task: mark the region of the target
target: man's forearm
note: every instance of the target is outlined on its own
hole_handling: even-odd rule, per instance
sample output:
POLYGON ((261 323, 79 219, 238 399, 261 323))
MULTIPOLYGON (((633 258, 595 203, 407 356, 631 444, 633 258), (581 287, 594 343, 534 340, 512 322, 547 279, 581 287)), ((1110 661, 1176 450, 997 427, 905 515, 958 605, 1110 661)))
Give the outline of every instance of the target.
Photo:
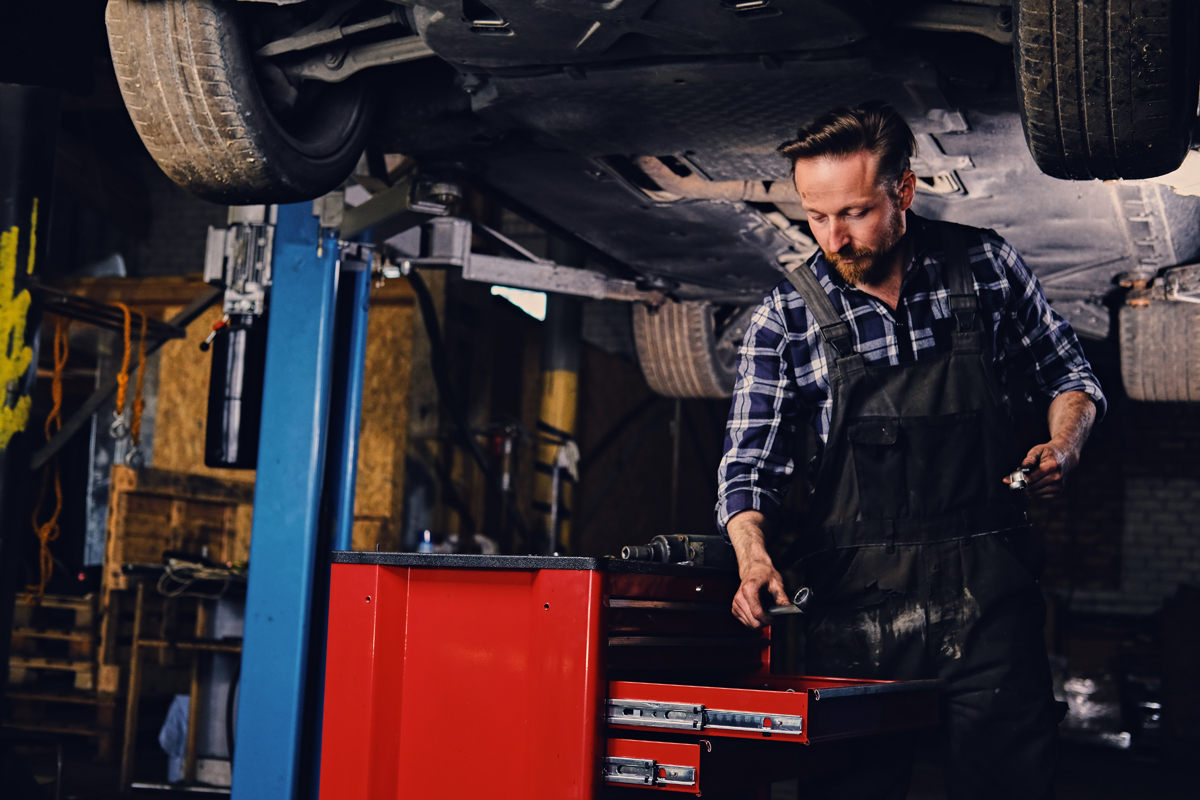
POLYGON ((757 511, 748 510, 740 512, 732 517, 726 527, 737 556, 741 584, 734 598, 732 612, 744 624, 752 628, 760 628, 771 623, 771 618, 763 606, 763 598, 768 596, 775 605, 788 605, 788 600, 782 576, 774 566, 765 545, 766 521, 763 515, 757 511))
POLYGON ((1083 445, 1089 434, 1096 415, 1096 408, 1089 396, 1082 392, 1073 391, 1064 393, 1054 398, 1048 410, 1048 420, 1051 437, 1050 442, 1034 446, 1022 462, 1022 468, 1027 473, 1028 491, 1032 497, 1046 499, 1058 497, 1063 491, 1067 477, 1078 463, 1083 445))
POLYGON ((740 572, 744 575, 747 569, 756 564, 765 563, 769 565, 772 563, 765 544, 767 523, 763 514, 759 511, 747 510, 734 515, 729 521, 726 527, 737 557, 740 572))
POLYGON ((1048 410, 1048 423, 1051 436, 1051 440, 1067 448, 1077 456, 1080 452, 1089 435, 1096 417, 1096 408, 1094 402, 1085 392, 1071 391, 1059 395, 1052 400, 1048 410))

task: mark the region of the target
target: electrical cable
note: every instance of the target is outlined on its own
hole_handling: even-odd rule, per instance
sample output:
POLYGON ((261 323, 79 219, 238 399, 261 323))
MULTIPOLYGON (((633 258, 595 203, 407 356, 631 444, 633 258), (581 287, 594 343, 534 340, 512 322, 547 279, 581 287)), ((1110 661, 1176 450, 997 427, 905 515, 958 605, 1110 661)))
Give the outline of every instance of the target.
POLYGON ((234 667, 227 692, 225 708, 225 733, 228 756, 232 766, 235 744, 235 713, 240 687, 241 655, 234 662, 234 667))
MULTIPOLYGON (((433 300, 428 288, 420 274, 414 270, 407 277, 415 292, 422 318, 430 343, 432 370, 440 401, 450 415, 458 439, 480 468, 488 486, 498 498, 504 499, 504 491, 500 482, 488 463, 485 455, 471 433, 463 412, 452 389, 448 374, 448 361, 433 300)), ((529 530, 514 503, 505 503, 508 517, 526 542, 533 542, 529 530)))
POLYGON ((230 569, 208 567, 197 563, 170 559, 164 567, 164 571, 156 585, 157 592, 168 598, 191 597, 216 600, 224 596, 231 583, 234 572, 230 569), (221 582, 222 586, 218 591, 212 592, 189 591, 198 582, 221 582))
MULTIPOLYGON (((688 431, 690 442, 694 450, 698 464, 705 464, 705 455, 699 431, 693 416, 685 412, 683 416, 688 431)), ((717 468, 701 470, 706 477, 706 485, 711 490, 714 502, 720 488, 716 478, 717 474, 717 468)))
POLYGON ((590 504, 588 509, 581 517, 577 527, 577 531, 582 531, 592 520, 602 504, 606 495, 611 489, 624 469, 628 461, 647 437, 668 413, 674 412, 673 404, 663 406, 658 412, 648 418, 620 454, 616 462, 590 504))
POLYGON ((605 452, 620 439, 626 428, 644 412, 662 399, 658 396, 651 395, 623 415, 596 443, 589 451, 587 461, 581 465, 581 482, 588 473, 591 466, 598 462, 605 452))

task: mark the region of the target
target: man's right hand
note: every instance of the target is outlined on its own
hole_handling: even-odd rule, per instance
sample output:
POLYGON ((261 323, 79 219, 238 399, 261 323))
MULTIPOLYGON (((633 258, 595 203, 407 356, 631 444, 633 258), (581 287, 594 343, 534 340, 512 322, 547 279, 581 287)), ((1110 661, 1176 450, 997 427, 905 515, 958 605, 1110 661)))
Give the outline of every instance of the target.
POLYGON ((776 605, 787 605, 791 603, 787 597, 782 577, 769 560, 764 563, 756 563, 741 571, 742 582, 733 602, 733 614, 746 626, 757 629, 771 624, 772 618, 763 606, 763 598, 768 597, 773 598, 776 605))
POLYGON ((732 611, 736 618, 750 628, 758 629, 771 624, 772 619, 763 606, 763 598, 771 597, 776 605, 788 605, 790 601, 786 593, 782 576, 775 568, 765 547, 763 527, 765 522, 762 515, 755 511, 744 511, 734 516, 729 522, 727 529, 737 555, 741 584, 733 602, 732 611))

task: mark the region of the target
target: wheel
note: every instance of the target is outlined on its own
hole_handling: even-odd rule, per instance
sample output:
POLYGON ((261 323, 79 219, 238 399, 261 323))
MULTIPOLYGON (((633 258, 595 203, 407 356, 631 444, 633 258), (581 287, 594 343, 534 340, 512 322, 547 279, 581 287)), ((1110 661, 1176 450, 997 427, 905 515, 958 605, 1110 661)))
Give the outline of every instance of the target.
MULTIPOLYGON (((228 204, 291 203, 319 196, 337 187, 351 171, 363 151, 372 102, 361 74, 337 85, 305 80, 295 87, 275 64, 252 57, 252 42, 268 29, 274 35, 300 11, 268 5, 249 11, 244 8, 255 4, 206 0, 110 0, 105 11, 109 43, 118 82, 132 121, 152 157, 172 180, 202 199, 228 204)), ((320 8, 307 2, 298 8, 320 8)))
POLYGON ((721 314, 722 309, 714 304, 701 302, 666 303, 656 309, 640 304, 633 305, 633 330, 637 354, 646 382, 655 393, 671 398, 725 398, 731 395, 736 376, 737 349, 753 308, 732 314, 721 314))
POLYGON ((1200 304, 1161 300, 1144 307, 1122 306, 1119 316, 1122 381, 1129 397, 1137 401, 1200 402, 1200 304))
POLYGON ((1176 170, 1186 156, 1196 115, 1200 81, 1196 56, 1188 50, 1197 33, 1197 4, 1183 0, 1016 0, 1014 4, 1014 52, 1019 103, 1027 144, 1039 168, 1052 177, 1077 180, 1155 177, 1176 170))

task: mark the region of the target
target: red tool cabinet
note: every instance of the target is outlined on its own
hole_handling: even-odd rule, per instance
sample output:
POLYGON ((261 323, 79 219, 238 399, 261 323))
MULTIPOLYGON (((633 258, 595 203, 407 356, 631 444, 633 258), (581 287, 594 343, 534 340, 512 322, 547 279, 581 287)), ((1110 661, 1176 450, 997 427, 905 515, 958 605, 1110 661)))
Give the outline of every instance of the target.
POLYGON ((925 681, 892 683, 770 675, 770 633, 742 628, 728 610, 739 581, 732 573, 671 565, 564 557, 503 557, 346 552, 334 554, 331 583, 320 786, 321 800, 392 800, 399 798, 565 799, 652 795, 648 791, 742 797, 769 782, 837 766, 840 750, 856 738, 937 724, 937 682, 925 681))

